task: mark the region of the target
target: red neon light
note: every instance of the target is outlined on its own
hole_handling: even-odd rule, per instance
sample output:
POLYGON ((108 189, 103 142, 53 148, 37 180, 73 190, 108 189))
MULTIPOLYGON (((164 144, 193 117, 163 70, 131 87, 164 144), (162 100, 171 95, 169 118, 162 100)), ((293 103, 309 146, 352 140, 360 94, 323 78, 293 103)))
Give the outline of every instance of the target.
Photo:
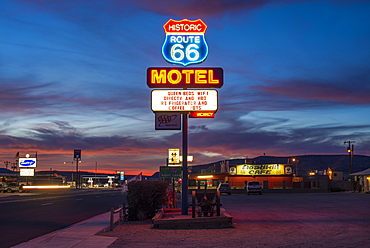
POLYGON ((193 111, 195 112, 190 112, 189 117, 192 118, 214 118, 215 114, 215 112, 213 111, 193 111))
POLYGON ((185 19, 178 21, 171 19, 166 22, 167 23, 163 26, 165 33, 205 33, 207 26, 201 19, 199 19, 192 21, 185 19))

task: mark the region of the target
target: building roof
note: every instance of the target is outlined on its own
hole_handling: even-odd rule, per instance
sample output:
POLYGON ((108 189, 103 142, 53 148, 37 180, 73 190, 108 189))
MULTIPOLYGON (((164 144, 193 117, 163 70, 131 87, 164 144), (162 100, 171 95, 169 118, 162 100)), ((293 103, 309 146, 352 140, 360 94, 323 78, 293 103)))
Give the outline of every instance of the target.
POLYGON ((370 168, 367 169, 356 173, 353 173, 349 175, 355 176, 368 175, 370 175, 370 168))

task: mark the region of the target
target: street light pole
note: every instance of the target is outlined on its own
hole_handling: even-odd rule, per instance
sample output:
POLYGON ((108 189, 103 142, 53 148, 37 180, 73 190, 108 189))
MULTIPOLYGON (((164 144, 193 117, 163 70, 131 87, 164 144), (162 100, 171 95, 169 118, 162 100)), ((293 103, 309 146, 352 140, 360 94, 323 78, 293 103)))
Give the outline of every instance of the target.
MULTIPOLYGON (((353 174, 352 173, 353 167, 353 161, 354 151, 354 147, 353 143, 355 143, 355 141, 345 141, 344 144, 348 143, 347 152, 349 153, 350 157, 350 166, 349 175, 353 174), (352 147, 351 145, 352 142, 352 147)), ((352 181, 351 178, 351 176, 349 176, 349 180, 352 181)))
POLYGON ((79 180, 80 182, 79 178, 78 163, 78 161, 79 163, 78 158, 75 159, 76 163, 76 189, 80 188, 79 187, 79 180))
POLYGON ((292 163, 293 161, 295 164, 295 176, 298 176, 298 164, 297 166, 298 160, 295 158, 288 158, 288 164, 292 163))

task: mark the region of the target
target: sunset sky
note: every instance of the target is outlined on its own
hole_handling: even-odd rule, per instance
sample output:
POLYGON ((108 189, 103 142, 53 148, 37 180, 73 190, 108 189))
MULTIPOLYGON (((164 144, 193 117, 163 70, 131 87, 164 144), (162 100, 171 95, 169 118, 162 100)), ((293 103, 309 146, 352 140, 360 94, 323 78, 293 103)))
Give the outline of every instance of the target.
POLYGON ((155 130, 155 116, 150 107, 151 90, 146 83, 146 71, 148 67, 182 67, 167 63, 160 52, 165 38, 163 26, 168 20, 202 19, 208 27, 205 36, 209 49, 207 60, 195 67, 221 67, 224 71, 224 86, 218 90, 219 108, 214 119, 189 119, 189 154, 194 156, 193 165, 215 162, 224 159, 254 157, 265 154, 271 156, 293 156, 309 154, 346 154, 345 141, 355 141, 355 154, 370 155, 370 1, 360 0, 305 1, 301 0, 186 0, 179 1, 145 0, 1 0, 0 5, 0 161, 15 162, 15 155, 19 151, 22 158, 27 152, 32 156, 37 152, 39 160, 37 170, 73 170, 73 149, 82 149, 81 170, 94 170, 96 162, 100 171, 112 172, 119 170, 129 174, 152 174, 165 164, 168 148, 182 148, 181 131, 155 130))

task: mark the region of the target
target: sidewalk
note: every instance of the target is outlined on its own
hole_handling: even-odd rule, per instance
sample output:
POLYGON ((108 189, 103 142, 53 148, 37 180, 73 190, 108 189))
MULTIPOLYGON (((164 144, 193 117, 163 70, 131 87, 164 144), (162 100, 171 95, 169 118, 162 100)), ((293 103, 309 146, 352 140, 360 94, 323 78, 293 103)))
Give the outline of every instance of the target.
POLYGON ((46 247, 55 248, 69 248, 73 247, 84 248, 103 248, 107 247, 117 239, 117 237, 111 237, 94 235, 105 228, 109 228, 110 222, 110 211, 75 224, 66 228, 41 236, 24 243, 12 247, 15 248, 42 248, 46 247))

